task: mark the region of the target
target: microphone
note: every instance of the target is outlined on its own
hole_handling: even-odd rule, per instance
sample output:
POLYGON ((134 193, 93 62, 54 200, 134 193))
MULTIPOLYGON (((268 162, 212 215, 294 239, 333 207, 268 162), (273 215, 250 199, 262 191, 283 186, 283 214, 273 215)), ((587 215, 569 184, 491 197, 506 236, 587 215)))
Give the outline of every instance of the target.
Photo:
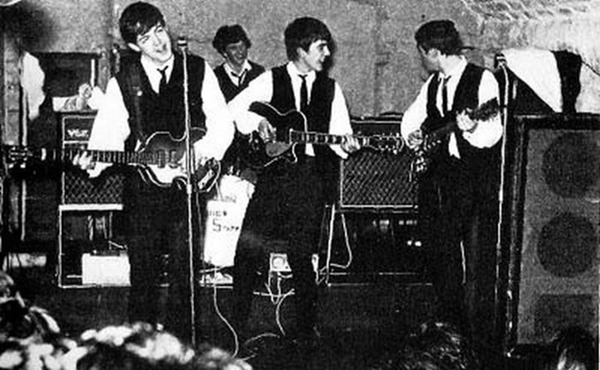
POLYGON ((185 51, 187 48, 188 44, 187 39, 183 36, 179 36, 178 40, 177 41, 177 45, 180 50, 185 51))

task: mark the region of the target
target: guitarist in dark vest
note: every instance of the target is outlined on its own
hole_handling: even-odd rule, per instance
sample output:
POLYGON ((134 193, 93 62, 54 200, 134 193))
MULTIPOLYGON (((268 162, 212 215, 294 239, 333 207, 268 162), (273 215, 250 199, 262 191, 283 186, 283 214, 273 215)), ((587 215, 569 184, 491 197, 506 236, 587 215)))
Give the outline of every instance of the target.
MULTIPOLYGON (((103 104, 98 111, 87 148, 96 150, 139 151, 154 133, 165 132, 178 140, 183 138, 185 133, 184 84, 183 55, 173 51, 165 20, 159 9, 147 3, 137 1, 124 9, 119 21, 121 35, 124 41, 135 53, 135 57, 124 61, 118 74, 108 82, 103 104)), ((185 190, 174 187, 160 187, 142 180, 137 171, 126 171, 123 199, 129 230, 127 245, 130 267, 129 320, 158 324, 163 311, 166 328, 184 340, 192 340, 190 300, 191 292, 189 272, 187 195, 185 190), (169 290, 166 310, 162 310, 159 304, 164 272, 168 275, 169 290)), ((233 138, 234 127, 232 118, 213 72, 206 61, 198 56, 188 55, 189 105, 192 128, 204 130, 204 136, 193 143, 194 165, 200 167, 210 158, 221 159, 233 138)), ((91 176, 97 176, 107 165, 103 163, 93 163, 88 153, 74 159, 75 163, 88 170, 91 176)))
POLYGON ((422 25, 414 35, 423 66, 429 75, 415 100, 403 115, 401 131, 409 147, 415 149, 417 156, 421 155, 428 136, 445 129, 448 133, 440 137, 437 149, 427 154, 428 168, 419 176, 418 219, 419 234, 426 254, 426 270, 433 284, 438 304, 438 319, 455 325, 466 335, 483 336, 492 332, 493 327, 496 236, 499 182, 499 149, 503 131, 500 116, 496 114, 484 120, 472 119, 470 114, 482 105, 499 98, 498 84, 490 71, 469 62, 463 54, 463 43, 453 22, 448 20, 435 20, 422 25))
POLYGON ((352 130, 344 96, 338 84, 326 75, 326 67, 334 47, 331 33, 325 24, 314 18, 304 17, 295 20, 287 26, 284 34, 288 63, 267 71, 250 83, 248 87, 229 103, 238 129, 243 133, 257 132, 264 142, 275 140, 279 122, 269 122, 265 117, 250 111, 253 102, 267 102, 280 112, 301 111, 307 117, 308 130, 342 135, 346 135, 341 145, 302 145, 297 148, 298 161, 294 162, 282 160, 274 163, 260 171, 253 196, 248 206, 235 258, 234 275, 234 324, 243 337, 248 335, 251 328, 246 326, 252 302, 253 291, 259 284, 259 271, 267 273, 269 252, 286 252, 292 273, 297 329, 291 334, 301 345, 314 345, 318 339, 316 306, 317 294, 316 278, 312 264, 312 254, 317 252, 321 218, 326 203, 327 187, 334 178, 337 159, 346 157, 360 146, 357 140, 351 136, 352 130))

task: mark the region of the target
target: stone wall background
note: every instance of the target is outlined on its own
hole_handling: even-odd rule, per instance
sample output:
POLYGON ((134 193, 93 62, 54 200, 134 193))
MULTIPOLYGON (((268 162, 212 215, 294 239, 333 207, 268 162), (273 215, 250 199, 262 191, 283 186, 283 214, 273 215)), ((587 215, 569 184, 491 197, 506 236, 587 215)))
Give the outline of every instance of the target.
MULTIPOLYGON (((413 33, 423 21, 441 18, 454 19, 462 33, 465 43, 476 48, 469 55, 478 63, 492 67, 494 54, 505 48, 534 47, 555 50, 568 50, 580 54, 584 61, 582 76, 583 91, 579 106, 581 111, 600 112, 600 45, 595 38, 600 28, 600 0, 278 0, 149 0, 164 12, 174 37, 181 35, 188 37, 190 51, 205 57, 214 67, 222 61, 211 45, 212 38, 219 25, 236 23, 243 24, 254 44, 250 52, 252 59, 268 67, 284 62, 283 30, 290 21, 299 16, 309 15, 319 18, 329 26, 337 42, 338 52, 332 74, 343 86, 352 115, 362 116, 391 111, 402 112, 410 104, 425 77, 416 54, 413 33)), ((32 51, 97 53, 102 55, 100 85, 105 84, 110 72, 106 62, 112 46, 120 41, 116 22, 122 9, 133 1, 126 0, 24 0, 18 5, 30 13, 34 30, 43 33, 43 42, 30 44, 32 51)))

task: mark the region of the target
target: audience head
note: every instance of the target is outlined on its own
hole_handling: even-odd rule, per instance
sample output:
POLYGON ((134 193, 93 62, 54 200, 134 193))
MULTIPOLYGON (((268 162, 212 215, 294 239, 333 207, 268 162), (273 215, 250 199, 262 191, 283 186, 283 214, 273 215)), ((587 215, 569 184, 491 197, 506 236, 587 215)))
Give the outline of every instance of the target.
POLYGON ((393 368, 399 370, 471 370, 480 368, 480 363, 478 358, 467 339, 460 334, 454 327, 446 323, 434 322, 429 322, 420 326, 418 330, 408 336, 401 347, 395 362, 393 368))
POLYGON ((335 50, 335 44, 332 36, 327 26, 319 20, 309 17, 304 17, 296 19, 286 27, 284 34, 287 56, 289 60, 294 61, 299 58, 298 51, 298 47, 307 52, 313 42, 321 40, 326 41, 330 51, 333 54, 335 50))
POLYGON ((38 342, 0 341, 0 368, 4 370, 71 370, 65 364, 63 360, 68 352, 75 347, 75 342, 64 338, 60 340, 49 343, 38 342))
POLYGON ((12 341, 31 342, 50 341, 60 337, 60 329, 55 319, 45 310, 39 307, 31 305, 24 300, 19 293, 11 276, 0 270, 0 342, 8 342, 12 341))
POLYGON ((22 299, 15 286, 13 279, 5 272, 0 272, 0 369, 55 370, 62 370, 61 358, 66 352, 75 346, 75 342, 62 337, 58 324, 44 309, 29 304, 22 299))
POLYGON ((0 302, 0 341, 51 341, 60 335, 60 329, 57 323, 51 315, 44 309, 26 304, 22 298, 18 297, 6 299, 0 302))
POLYGON ((15 283, 12 277, 7 273, 3 271, 0 271, 0 301, 16 296, 17 294, 15 283))
POLYGON ((550 344, 551 355, 546 368, 548 370, 598 370, 598 346, 597 339, 587 331, 580 327, 573 326, 560 330, 550 344))
POLYGON ((136 323, 131 325, 109 326, 98 331, 94 330, 88 330, 81 335, 81 342, 80 346, 69 352, 64 361, 68 370, 212 370, 252 370, 251 366, 242 360, 232 357, 228 352, 206 344, 199 347, 198 351, 185 344, 173 335, 146 323, 136 323))
POLYGON ((463 43, 459 34, 453 22, 449 20, 435 20, 424 24, 419 28, 415 34, 415 38, 418 47, 426 52, 432 49, 436 49, 444 55, 458 55, 462 53, 463 43))
POLYGON ((252 370, 252 367, 245 361, 234 357, 228 352, 222 349, 208 345, 201 345, 199 351, 196 363, 195 370, 252 370))
POLYGON ((81 335, 81 345, 68 354, 68 363, 75 364, 77 370, 152 370, 160 369, 177 370, 192 369, 193 367, 195 353, 193 349, 184 344, 173 335, 154 328, 151 324, 136 323, 132 325, 108 326, 98 331, 94 330, 88 330, 81 335))

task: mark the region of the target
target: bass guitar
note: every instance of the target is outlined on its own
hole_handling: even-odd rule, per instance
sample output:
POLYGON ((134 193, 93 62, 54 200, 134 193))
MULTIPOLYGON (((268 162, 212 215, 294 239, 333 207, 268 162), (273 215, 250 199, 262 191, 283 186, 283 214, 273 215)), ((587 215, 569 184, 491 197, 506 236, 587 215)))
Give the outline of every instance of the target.
MULTIPOLYGON (((268 103, 262 102, 253 102, 248 110, 265 117, 276 130, 275 139, 267 142, 263 141, 256 132, 241 142, 241 158, 249 166, 256 169, 266 167, 280 160, 286 160, 292 163, 297 162, 298 158, 295 147, 299 144, 331 145, 344 143, 345 135, 337 135, 319 132, 307 131, 307 118, 302 112, 294 110, 283 113, 268 103)), ((404 141, 400 136, 384 135, 360 136, 354 135, 362 147, 387 152, 398 153, 404 148, 404 141)))
MULTIPOLYGON (((415 149, 415 155, 411 167, 411 175, 420 176, 428 170, 435 155, 440 147, 440 145, 457 127, 456 114, 450 114, 442 119, 447 122, 443 126, 436 130, 424 134, 422 143, 415 149)), ((487 121, 498 115, 500 111, 500 107, 497 99, 492 99, 472 110, 468 110, 465 112, 470 119, 480 121, 487 121)))
MULTIPOLYGON (((86 150, 92 157, 93 161, 102 163, 134 166, 146 182, 165 188, 170 186, 185 187, 188 178, 183 160, 185 153, 185 138, 175 139, 167 132, 156 132, 147 139, 141 150, 133 152, 121 151, 86 150)), ((76 148, 66 148, 61 150, 41 148, 35 149, 19 146, 9 146, 5 148, 7 161, 11 163, 23 163, 31 159, 43 161, 50 160, 57 161, 72 160, 76 155, 81 154, 84 150, 76 148)), ((191 179, 196 186, 196 190, 200 192, 206 192, 210 190, 217 180, 221 170, 219 161, 212 159, 193 172, 191 179)), ((197 128, 192 128, 191 133, 192 142, 199 140, 204 134, 204 130, 197 128)))

